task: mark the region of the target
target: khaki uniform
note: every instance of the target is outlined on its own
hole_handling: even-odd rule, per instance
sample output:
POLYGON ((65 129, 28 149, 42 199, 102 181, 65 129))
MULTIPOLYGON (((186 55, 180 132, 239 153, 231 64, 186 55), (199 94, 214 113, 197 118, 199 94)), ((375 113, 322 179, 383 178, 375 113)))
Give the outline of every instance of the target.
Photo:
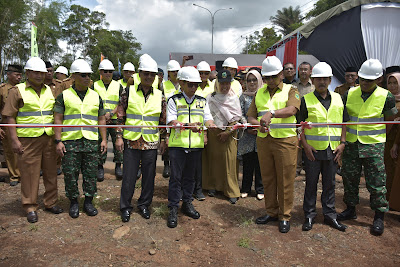
MULTIPOLYGON (((297 136, 282 138, 274 138, 270 135, 264 138, 257 137, 257 146, 258 156, 264 189, 265 199, 265 205, 267 214, 273 217, 277 217, 281 220, 289 220, 291 216, 291 211, 293 206, 294 192, 294 180, 296 171, 297 149, 298 141, 297 136)), ((298 110, 300 109, 300 99, 299 94, 296 88, 292 87, 290 91, 286 107, 293 106, 298 110)), ((247 117, 257 118, 258 111, 255 102, 254 98, 248 110, 247 117)), ((276 93, 277 89, 270 91, 271 98, 276 93)), ((283 89, 283 82, 278 87, 283 89)))
MULTIPOLYGON (((5 161, 6 161, 10 179, 10 182, 15 181, 19 181, 20 179, 20 174, 19 170, 17 166, 17 155, 13 152, 8 127, 2 127, 5 132, 5 137, 2 141, 3 148, 4 152, 5 161)), ((5 83, 0 86, 0 112, 2 112, 4 108, 6 100, 8 96, 9 90, 13 87, 10 83, 5 83)), ((5 123, 4 118, 3 120, 2 118, 1 123, 5 123)))
MULTIPOLYGON (((43 198, 44 204, 46 208, 51 208, 56 205, 58 195, 57 186, 56 153, 54 141, 54 136, 49 136, 44 134, 39 137, 22 137, 18 138, 24 148, 24 153, 21 155, 17 155, 18 161, 17 165, 20 171, 21 176, 21 184, 22 204, 26 212, 36 211, 38 207, 37 201, 40 177, 40 171, 42 168, 43 174, 43 180, 45 191, 43 198)), ((17 87, 14 87, 9 90, 9 94, 1 115, 4 116, 16 118, 19 110, 24 104, 22 97, 17 87)), ((29 81, 26 81, 26 87, 30 86, 29 81)))

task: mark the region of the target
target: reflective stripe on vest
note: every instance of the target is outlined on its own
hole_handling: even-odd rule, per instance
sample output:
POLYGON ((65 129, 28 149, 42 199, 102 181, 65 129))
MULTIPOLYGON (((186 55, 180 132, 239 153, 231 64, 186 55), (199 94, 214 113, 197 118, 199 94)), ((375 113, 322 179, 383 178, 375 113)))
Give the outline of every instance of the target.
MULTIPOLYGON (((54 107, 55 99, 50 88, 46 85, 42 88, 40 94, 40 98, 32 87, 26 88, 26 83, 21 83, 17 85, 17 87, 20 93, 24 103, 23 107, 19 109, 16 119, 16 124, 29 124, 50 125, 54 123, 53 109, 54 107)), ((49 136, 55 135, 52 127, 41 127, 37 128, 29 127, 16 127, 17 137, 39 137, 45 133, 49 136)))
MULTIPOLYGON (((115 109, 118 104, 119 98, 119 94, 120 84, 116 81, 112 80, 107 89, 106 88, 102 80, 101 80, 94 82, 94 90, 99 94, 102 99, 106 112, 111 112, 115 109)), ((115 113, 111 119, 117 119, 117 115, 115 113)))
POLYGON ((83 102, 73 87, 63 91, 64 106, 65 106, 63 119, 63 123, 66 127, 62 128, 61 140, 65 141, 70 140, 77 140, 83 137, 89 140, 98 140, 98 129, 94 127, 68 127, 68 125, 98 125, 98 114, 100 105, 99 94, 92 89, 88 89, 84 98, 83 102))
MULTIPOLYGON (((327 111, 325 108, 320 102, 315 95, 313 91, 304 96, 308 113, 307 121, 315 123, 343 123, 343 114, 344 106, 340 95, 334 92, 330 92, 331 98, 331 103, 329 108, 327 111)), ((304 131, 307 143, 313 147, 317 150, 325 150, 329 145, 332 150, 335 150, 340 143, 341 136, 342 130, 342 126, 338 125, 332 125, 334 126, 327 125, 329 126, 317 127, 313 127, 310 129, 305 129, 304 131)))
POLYGON ((204 89, 200 89, 202 88, 199 86, 195 94, 201 96, 205 98, 210 94, 214 92, 215 88, 215 85, 213 81, 208 80, 206 85, 204 89))
MULTIPOLYGON (((204 122, 204 108, 206 103, 206 99, 200 96, 196 95, 192 103, 190 104, 187 103, 185 98, 181 92, 172 96, 172 100, 174 101, 177 108, 177 120, 183 123, 187 123, 200 122, 203 126, 204 122)), ((173 128, 171 128, 171 132, 169 140, 169 147, 190 148, 204 148, 204 132, 199 133, 195 133, 190 130, 182 130, 178 132, 173 128)))
POLYGON ((138 128, 140 127, 124 128, 123 137, 128 140, 138 140, 141 135, 146 142, 154 142, 158 141, 159 137, 159 133, 158 129, 153 127, 159 125, 159 121, 160 115, 162 111, 162 91, 153 89, 153 94, 151 92, 146 102, 145 101, 142 90, 137 90, 138 84, 129 87, 129 91, 128 106, 126 112, 126 120, 125 124, 135 126, 142 125, 151 126, 148 128, 138 128))
MULTIPOLYGON (((364 101, 361 96, 362 92, 360 86, 349 89, 346 105, 347 110, 350 117, 350 122, 365 122, 384 121, 384 116, 382 113, 386 100, 388 94, 387 90, 380 87, 377 87, 364 103, 364 101)), ((364 125, 360 124, 358 125, 347 125, 346 141, 350 142, 354 142, 358 141, 364 144, 382 143, 386 141, 386 126, 383 124, 374 124, 364 125)))
MULTIPOLYGON (((270 110, 277 110, 285 108, 288 100, 289 92, 292 86, 293 85, 283 84, 282 90, 278 88, 278 89, 271 99, 270 94, 267 88, 266 84, 257 91, 255 98, 255 102, 257 110, 257 120, 260 121, 261 117, 265 114, 270 110)), ((257 136, 263 138, 269 135, 275 138, 285 138, 295 136, 297 135, 296 130, 296 116, 291 116, 287 118, 272 118, 270 126, 270 132, 264 133, 258 132, 257 136), (290 124, 288 125, 279 125, 281 124, 290 124), (293 126, 289 125, 293 123, 293 126)))
MULTIPOLYGON (((164 94, 167 97, 168 96, 177 90, 173 83, 169 80, 163 82, 164 94)), ((178 87, 179 89, 179 86, 178 87)))

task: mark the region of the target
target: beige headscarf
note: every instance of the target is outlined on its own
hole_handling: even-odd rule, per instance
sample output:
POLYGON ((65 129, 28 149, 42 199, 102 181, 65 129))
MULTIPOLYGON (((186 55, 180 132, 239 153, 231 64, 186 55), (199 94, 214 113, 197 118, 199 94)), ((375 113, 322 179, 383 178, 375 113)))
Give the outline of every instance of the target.
POLYGON ((254 70, 250 70, 246 75, 246 84, 249 75, 252 74, 256 77, 257 81, 257 89, 255 91, 251 92, 252 91, 246 91, 242 93, 245 95, 254 96, 260 87, 261 88, 263 85, 263 81, 261 75, 258 71, 253 69, 254 70))
POLYGON ((398 87, 397 92, 393 92, 391 93, 395 96, 396 102, 400 102, 400 73, 396 72, 397 73, 391 73, 387 78, 387 82, 388 82, 390 77, 394 77, 397 81, 398 83, 398 87))

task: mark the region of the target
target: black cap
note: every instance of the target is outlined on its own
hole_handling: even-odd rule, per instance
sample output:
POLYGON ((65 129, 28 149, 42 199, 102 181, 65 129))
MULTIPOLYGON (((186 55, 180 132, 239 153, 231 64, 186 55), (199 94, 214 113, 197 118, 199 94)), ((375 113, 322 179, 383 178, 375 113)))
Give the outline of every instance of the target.
POLYGON ((218 82, 230 82, 232 79, 230 71, 224 70, 223 70, 217 73, 219 74, 217 76, 218 82))
POLYGON ((400 66, 389 66, 391 67, 387 67, 386 70, 386 75, 397 72, 400 72, 400 66))
POLYGON ((350 66, 346 68, 345 72, 358 72, 358 69, 352 66, 350 66))
POLYGON ((15 72, 22 73, 22 71, 23 67, 21 65, 15 64, 9 64, 7 70, 7 72, 15 72))
POLYGON ((47 68, 52 68, 53 67, 50 61, 45 61, 46 67, 47 68))
POLYGON ((164 76, 164 72, 163 69, 159 68, 158 69, 158 73, 162 73, 164 76))

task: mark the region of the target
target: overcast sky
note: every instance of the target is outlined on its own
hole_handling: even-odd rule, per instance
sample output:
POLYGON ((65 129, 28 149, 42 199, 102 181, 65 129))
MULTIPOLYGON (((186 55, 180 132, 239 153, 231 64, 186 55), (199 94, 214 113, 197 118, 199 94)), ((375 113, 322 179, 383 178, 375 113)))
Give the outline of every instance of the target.
POLYGON ((281 8, 299 5, 304 14, 312 8, 316 0, 231 0, 227 1, 219 0, 208 1, 182 0, 85 0, 74 2, 92 9, 104 12, 111 29, 132 30, 134 35, 142 45, 142 53, 147 53, 155 59, 160 66, 165 66, 169 59, 169 52, 200 53, 211 53, 211 14, 206 10, 192 5, 194 3, 209 9, 212 13, 221 8, 234 8, 230 10, 224 10, 216 12, 214 24, 214 53, 240 53, 245 45, 245 38, 241 38, 265 27, 271 27, 269 19, 281 8))

